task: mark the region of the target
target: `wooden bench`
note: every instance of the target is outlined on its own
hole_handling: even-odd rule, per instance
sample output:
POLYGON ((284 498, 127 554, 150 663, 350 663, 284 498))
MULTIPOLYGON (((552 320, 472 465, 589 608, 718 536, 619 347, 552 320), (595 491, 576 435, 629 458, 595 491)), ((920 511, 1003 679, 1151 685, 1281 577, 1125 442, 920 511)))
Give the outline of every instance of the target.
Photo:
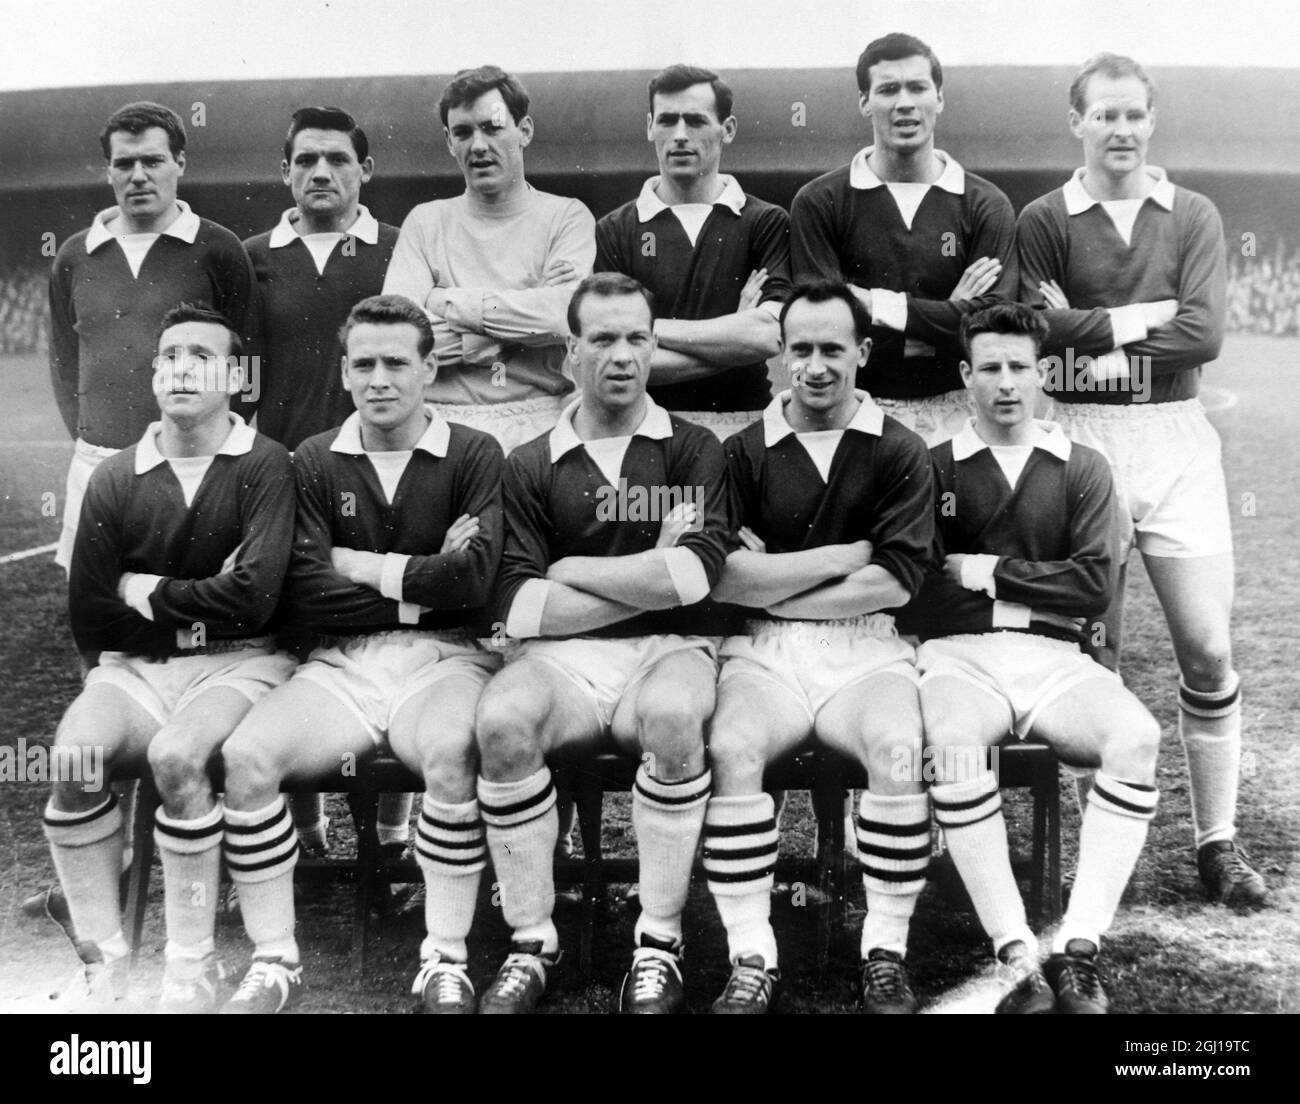
MULTIPOLYGON (((816 956, 821 969, 829 960, 834 932, 840 929, 856 864, 846 848, 846 823, 852 813, 851 790, 864 788, 867 780, 858 766, 816 749, 773 763, 764 779, 770 789, 810 791, 817 827, 817 847, 813 856, 783 856, 775 872, 779 881, 816 886, 816 956)), ((393 883, 421 881, 422 876, 414 860, 384 862, 378 838, 377 810, 380 793, 423 791, 423 780, 389 755, 359 761, 353 777, 332 776, 323 783, 287 783, 285 793, 345 793, 357 829, 356 859, 301 859, 295 876, 304 880, 351 881, 355 886, 351 925, 350 970, 358 979, 364 972, 372 904, 393 883)), ((637 881, 637 859, 604 857, 601 832, 604 793, 630 791, 639 761, 631 756, 603 753, 557 760, 553 765, 557 787, 570 794, 576 804, 583 854, 579 859, 556 858, 556 886, 580 886, 583 893, 579 954, 580 969, 590 970, 597 915, 609 885, 637 881)), ((1000 747, 999 772, 1001 788, 1029 788, 1033 804, 1029 911, 1043 924, 1061 915, 1059 776, 1056 758, 1047 746, 1027 741, 1000 747)), ((159 800, 147 768, 141 774, 134 819, 134 859, 128 880, 126 920, 132 934, 133 960, 141 943, 154 850, 154 814, 159 800)), ((213 771, 214 789, 221 789, 219 761, 213 771)))

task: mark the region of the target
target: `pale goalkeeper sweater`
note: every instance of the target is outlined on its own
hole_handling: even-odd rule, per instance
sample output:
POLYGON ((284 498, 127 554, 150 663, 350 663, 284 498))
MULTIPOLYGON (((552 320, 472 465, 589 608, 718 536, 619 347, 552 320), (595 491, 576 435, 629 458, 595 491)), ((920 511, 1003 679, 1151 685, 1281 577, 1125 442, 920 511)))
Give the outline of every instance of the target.
POLYGON ((459 404, 495 404, 570 393, 574 384, 564 374, 567 305, 577 284, 592 271, 595 253, 594 218, 580 201, 538 191, 529 186, 517 201, 500 207, 484 205, 469 193, 417 205, 405 219, 384 281, 384 293, 405 295, 427 309, 434 287, 450 290, 445 314, 434 317, 438 373, 427 393, 429 401, 459 404), (575 270, 563 285, 543 287, 544 272, 563 259, 575 270))

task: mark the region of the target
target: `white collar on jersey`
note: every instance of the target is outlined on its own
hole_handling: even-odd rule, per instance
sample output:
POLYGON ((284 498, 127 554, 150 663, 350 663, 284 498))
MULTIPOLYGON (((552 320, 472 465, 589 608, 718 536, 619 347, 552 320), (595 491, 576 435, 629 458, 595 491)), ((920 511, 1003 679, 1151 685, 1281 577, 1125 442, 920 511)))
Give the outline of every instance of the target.
MULTIPOLYGON (((357 217, 351 226, 342 232, 344 236, 352 236, 369 245, 377 245, 379 234, 379 223, 364 205, 359 205, 357 217)), ((272 229, 269 241, 270 248, 281 248, 300 238, 295 226, 298 209, 294 207, 283 212, 277 225, 272 229)))
MULTIPOLYGON (((765 447, 771 447, 797 431, 789 425, 785 413, 785 406, 791 401, 792 391, 786 390, 779 393, 765 409, 762 416, 765 447)), ((867 392, 855 389, 854 393, 861 401, 860 407, 845 429, 875 436, 882 436, 884 413, 867 392)))
MULTIPOLYGON (((1086 170, 1080 166, 1062 188, 1063 197, 1068 215, 1075 216, 1102 202, 1092 197, 1086 190, 1082 183, 1082 178, 1086 170)), ((1143 198, 1153 200, 1168 211, 1173 211, 1175 190, 1164 169, 1147 164, 1145 171, 1156 183, 1150 192, 1143 198)))
MULTIPOLYGON (((194 244, 200 225, 199 217, 193 213, 187 203, 178 199, 176 203, 181 214, 159 234, 176 238, 188 244, 194 244)), ((107 227, 107 223, 120 216, 120 207, 114 206, 97 213, 88 232, 85 241, 87 254, 92 253, 102 245, 114 239, 115 235, 107 227)))
MULTIPOLYGON (((1071 454, 1071 442, 1058 423, 1035 419, 1035 423, 1042 432, 1038 439, 1032 443, 1034 448, 1043 449, 1063 461, 1068 461, 1071 454)), ((952 438, 953 457, 955 461, 963 461, 990 447, 978 434, 975 429, 975 419, 971 418, 967 425, 952 438)))
MULTIPOLYGON (((161 421, 150 423, 136 448, 134 474, 142 475, 169 460, 158 451, 156 439, 161 430, 161 421)), ((234 456, 247 454, 251 449, 257 433, 235 412, 227 412, 231 422, 231 429, 224 442, 214 455, 229 455, 234 456)))
MULTIPOLYGON (((573 449, 585 445, 574 429, 573 419, 581 403, 580 398, 563 409, 555 427, 548 436, 551 462, 554 463, 573 449)), ((631 436, 640 436, 652 439, 667 439, 673 436, 672 424, 668 412, 660 406, 647 393, 645 397, 646 409, 642 420, 631 436)))
MULTIPOLYGON (((413 447, 439 458, 447 457, 451 431, 445 419, 433 408, 426 404, 423 409, 430 420, 425 431, 413 447)), ((330 447, 330 451, 353 455, 364 455, 367 451, 363 446, 361 436, 361 422, 359 413, 354 411, 344 422, 330 447)))
MULTIPOLYGON (((862 190, 868 190, 883 186, 887 183, 881 180, 868 164, 868 159, 874 150, 874 146, 868 146, 858 152, 851 161, 849 176, 851 187, 862 190)), ((952 156, 937 149, 933 152, 945 165, 940 177, 931 183, 933 187, 937 187, 956 195, 962 195, 965 191, 965 170, 952 156)))
MULTIPOLYGON (((661 180, 661 176, 653 176, 645 182, 636 200, 637 215, 640 222, 647 222, 663 211, 672 209, 655 193, 655 188, 661 180)), ((713 201, 713 205, 720 204, 730 209, 736 216, 740 215, 746 201, 746 197, 738 182, 732 175, 720 174, 718 178, 723 184, 721 192, 713 201)))

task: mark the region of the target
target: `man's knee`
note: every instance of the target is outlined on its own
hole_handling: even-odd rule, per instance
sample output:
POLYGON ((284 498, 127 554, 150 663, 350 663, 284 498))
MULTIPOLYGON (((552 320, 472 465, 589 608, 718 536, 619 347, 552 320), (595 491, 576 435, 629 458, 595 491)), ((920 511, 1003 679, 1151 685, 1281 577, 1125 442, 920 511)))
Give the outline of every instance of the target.
POLYGON ((1182 677, 1192 689, 1207 692, 1225 688, 1230 681, 1232 668, 1231 641, 1227 626, 1222 626, 1186 642, 1180 650, 1183 660, 1182 677))
POLYGON ((478 754, 472 733, 465 733, 463 738, 453 739, 444 738, 422 749, 420 767, 427 791, 437 800, 455 802, 468 800, 474 792, 474 783, 478 770, 478 754))
POLYGON ((661 700, 639 706, 636 719, 637 729, 642 751, 654 757, 652 771, 655 777, 665 781, 688 777, 698 773, 704 766, 703 716, 691 702, 679 700, 661 700))
POLYGON ((767 747, 761 727, 754 719, 733 715, 715 720, 708 740, 708 761, 713 774, 715 791, 756 792, 761 789, 764 771, 767 764, 767 747))
POLYGON ((167 725, 160 729, 148 747, 147 758, 158 792, 165 802, 175 798, 183 798, 209 789, 210 784, 207 772, 210 755, 210 746, 206 740, 197 739, 192 731, 167 725))
POLYGON ((490 686, 479 701, 475 726, 481 773, 487 779, 497 781, 520 777, 536 769, 543 756, 539 735, 547 710, 546 704, 535 695, 510 691, 493 691, 490 686))
POLYGON ((227 802, 239 808, 253 799, 269 799, 269 795, 278 792, 284 773, 283 765, 269 743, 255 726, 241 725, 221 747, 227 802))
POLYGON ((1154 780, 1161 739, 1160 726, 1151 714, 1142 710, 1107 732, 1101 743, 1101 769, 1113 777, 1126 781, 1147 784, 1154 780))

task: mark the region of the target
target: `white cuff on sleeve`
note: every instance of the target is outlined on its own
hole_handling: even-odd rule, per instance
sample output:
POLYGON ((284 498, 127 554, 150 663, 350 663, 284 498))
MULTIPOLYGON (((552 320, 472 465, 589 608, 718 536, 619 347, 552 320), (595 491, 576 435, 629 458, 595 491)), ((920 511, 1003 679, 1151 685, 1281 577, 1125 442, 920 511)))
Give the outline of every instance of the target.
POLYGON ((1031 608, 1024 604, 1010 602, 994 601, 992 624, 994 628, 1029 628, 1031 619, 1031 608))
POLYGON ((1093 379, 1099 381, 1107 381, 1115 379, 1128 379, 1130 374, 1129 357, 1119 349, 1094 358, 1091 370, 1093 379))
POLYGON ((1145 306, 1141 302, 1118 307, 1108 309, 1113 333, 1114 345, 1118 347, 1144 339, 1149 335, 1145 315, 1145 306))
POLYGON ((398 601, 398 619, 400 625, 417 625, 425 609, 420 604, 398 601))
POLYGON ((154 621, 154 614, 148 599, 164 578, 158 575, 140 573, 133 576, 125 586, 123 600, 147 620, 154 621))
POLYGON ((684 606, 693 604, 702 600, 709 592, 710 588, 703 565, 697 556, 690 549, 681 547, 672 547, 664 550, 664 560, 680 602, 684 606))
POLYGON ((387 552, 384 556, 384 562, 381 569, 380 586, 380 593, 384 597, 403 604, 403 580, 405 570, 411 556, 387 552))
POLYGON ((483 333, 483 293, 481 289, 465 288, 446 288, 446 311, 444 316, 448 322, 460 328, 476 333, 483 333))
POLYGON ((551 586, 551 581, 544 579, 529 579, 523 583, 516 593, 507 616, 505 630, 508 636, 517 639, 535 638, 541 635, 541 622, 551 586))
POLYGON ((876 288, 871 288, 871 313, 873 323, 900 332, 905 331, 907 320, 907 297, 905 293, 876 288))
POLYGON ((967 554, 961 564, 961 584, 964 588, 974 591, 983 591, 991 598, 996 599, 996 588, 994 573, 999 557, 991 554, 967 554))

